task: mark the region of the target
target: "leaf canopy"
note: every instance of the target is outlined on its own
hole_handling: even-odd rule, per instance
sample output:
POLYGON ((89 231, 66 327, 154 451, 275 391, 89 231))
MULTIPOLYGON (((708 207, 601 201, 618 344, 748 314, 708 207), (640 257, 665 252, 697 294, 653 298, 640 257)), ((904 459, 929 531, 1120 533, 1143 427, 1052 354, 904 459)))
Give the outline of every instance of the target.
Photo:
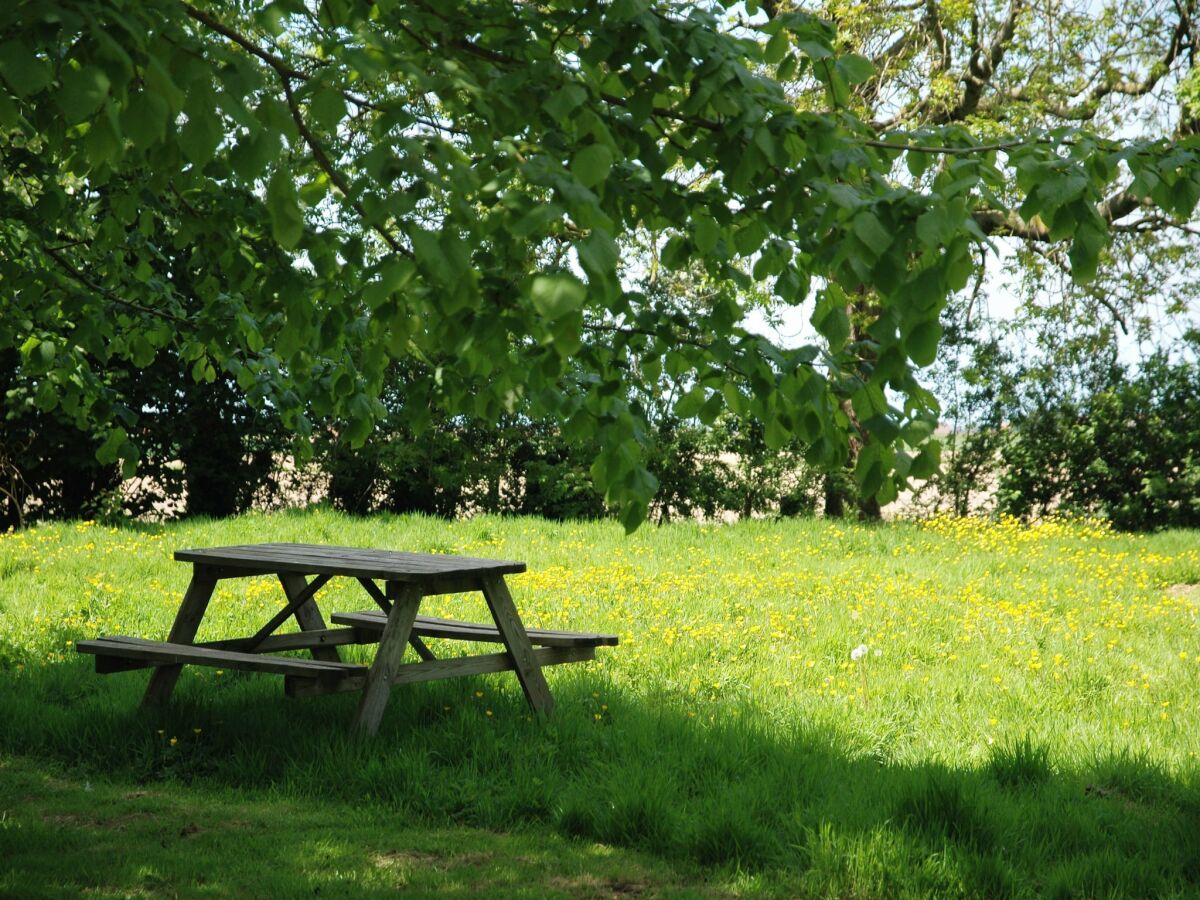
POLYGON ((755 25, 728 25, 727 5, 652 0, 440 3, 277 2, 270 5, 139 0, 49 3, 18 0, 0 12, 0 352, 16 353, 24 377, 82 424, 107 426, 103 455, 136 461, 136 414, 107 383, 106 368, 124 360, 142 367, 163 352, 187 361, 198 382, 229 371, 254 403, 272 405, 299 436, 318 418, 339 417, 356 440, 370 434, 389 361, 416 358, 437 374, 423 389, 445 409, 493 418, 520 406, 599 440, 594 479, 631 529, 641 522, 656 485, 644 466, 648 430, 627 389, 639 371, 670 371, 690 385, 679 411, 711 421, 723 407, 761 419, 775 444, 801 436, 816 463, 842 465, 852 438, 873 437, 855 470, 863 490, 886 497, 937 459, 928 441, 937 406, 914 373, 936 354, 941 307, 970 276, 973 246, 985 238, 972 210, 1039 220, 1072 240, 1071 261, 1085 278, 1108 243, 1108 230, 1093 206, 1132 173, 1139 201, 1189 215, 1200 193, 1197 138, 1121 143, 1070 128, 978 137, 957 124, 904 133, 867 122, 849 110, 852 87, 871 81, 870 61, 842 51, 832 25, 797 11, 755 25), (747 331, 735 292, 756 286, 782 304, 811 306, 822 346, 785 349, 747 331), (647 266, 696 271, 722 291, 702 316, 680 316, 630 287, 647 266), (783 84, 803 78, 823 87, 824 102, 798 106, 783 84), (636 231, 660 236, 650 260, 627 258, 623 242, 636 231), (846 298, 867 292, 873 299, 869 320, 851 329, 846 298), (937 172, 928 184, 906 183, 896 172, 937 172), (922 436, 915 460, 902 446, 905 434, 922 436), (1018 185, 1007 184, 1002 164, 1022 173, 1018 185))

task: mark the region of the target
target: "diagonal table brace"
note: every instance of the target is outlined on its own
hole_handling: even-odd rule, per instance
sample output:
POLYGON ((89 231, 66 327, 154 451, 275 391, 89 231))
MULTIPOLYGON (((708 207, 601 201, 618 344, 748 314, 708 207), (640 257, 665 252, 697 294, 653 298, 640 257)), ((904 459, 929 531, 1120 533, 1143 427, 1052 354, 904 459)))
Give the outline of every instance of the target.
MULTIPOLYGON (((372 579, 360 577, 357 580, 385 614, 390 613, 392 604, 372 579)), ((418 636, 410 633, 408 642, 423 660, 429 661, 437 659, 426 643, 418 636)))
MULTIPOLYGON (((324 619, 314 599, 311 598, 295 610, 295 618, 302 631, 323 631, 327 628, 324 619)), ((294 599, 308 587, 308 580, 304 575, 292 572, 280 572, 278 577, 286 597, 290 601, 294 599)), ((315 646, 310 649, 314 659, 335 662, 341 662, 340 654, 336 646, 315 646)), ((267 642, 265 637, 257 646, 261 647, 267 642)))
POLYGON ((385 614, 390 613, 391 607, 391 603, 372 579, 364 577, 358 577, 357 580, 385 614))
POLYGON ((264 640, 271 635, 291 616, 312 599, 317 591, 327 583, 333 576, 329 574, 323 574, 318 576, 301 591, 294 595, 286 605, 266 624, 255 633, 248 641, 246 652, 253 653, 264 640))

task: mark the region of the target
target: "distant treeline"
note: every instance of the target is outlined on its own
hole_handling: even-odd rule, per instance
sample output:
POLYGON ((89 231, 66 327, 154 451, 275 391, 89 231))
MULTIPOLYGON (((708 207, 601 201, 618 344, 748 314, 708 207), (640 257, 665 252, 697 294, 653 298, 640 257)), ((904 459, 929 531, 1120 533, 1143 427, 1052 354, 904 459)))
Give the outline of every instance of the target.
MULTIPOLYGON (((0 396, 4 397, 5 422, 0 440, 0 528, 18 527, 30 520, 85 517, 108 520, 149 515, 230 516, 250 509, 288 506, 316 496, 351 514, 416 511, 446 517, 475 513, 526 514, 558 519, 600 518, 609 513, 589 474, 597 447, 567 440, 556 423, 514 414, 498 425, 439 414, 419 385, 428 384, 422 373, 397 371, 385 399, 388 417, 362 447, 352 448, 338 422, 314 420, 314 435, 300 446, 268 409, 253 409, 230 377, 198 382, 167 358, 145 369, 111 373, 125 396, 136 396, 141 404, 128 429, 142 451, 136 482, 124 482, 116 465, 97 462, 98 437, 79 430, 71 415, 16 379, 14 361, 0 358, 0 396)), ((1133 371, 1109 361, 1067 389, 1060 378, 1023 369, 1009 358, 977 354, 976 369, 966 374, 972 426, 951 438, 941 472, 917 490, 914 509, 980 510, 1034 517, 1052 510, 1103 516, 1124 530, 1200 525, 1200 371, 1194 363, 1154 355, 1133 371)), ((724 415, 708 426, 663 413, 654 418, 652 470, 660 485, 651 518, 661 521, 698 516, 813 515, 829 507, 869 515, 872 506, 856 497, 850 473, 819 474, 805 464, 801 446, 769 451, 760 424, 724 415)))

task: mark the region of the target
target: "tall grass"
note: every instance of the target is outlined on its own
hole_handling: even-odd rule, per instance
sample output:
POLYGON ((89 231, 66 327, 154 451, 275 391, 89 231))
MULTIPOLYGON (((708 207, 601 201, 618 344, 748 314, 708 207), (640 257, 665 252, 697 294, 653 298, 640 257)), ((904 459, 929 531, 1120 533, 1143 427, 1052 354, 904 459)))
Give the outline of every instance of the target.
MULTIPOLYGON (((870 896, 1078 894, 1189 894, 1200 890, 1200 716, 1194 688, 1200 676, 1200 607, 1170 585, 1200 582, 1200 545, 1194 532, 1122 537, 1094 524, 1048 523, 1035 527, 961 520, 870 527, 806 520, 645 528, 627 539, 612 523, 572 524, 490 517, 450 523, 421 517, 350 518, 322 511, 113 530, 83 522, 0 537, 0 752, 80 778, 156 784, 172 791, 250 791, 288 803, 314 799, 389 813, 423 829, 471 827, 638 850, 673 866, 698 868, 729 889, 870 896), (379 738, 365 743, 348 734, 356 697, 285 701, 275 678, 187 669, 170 709, 144 714, 136 709, 146 672, 97 677, 71 643, 101 633, 164 637, 190 573, 169 557, 175 548, 266 541, 316 542, 523 559, 531 571, 509 582, 527 625, 617 632, 622 642, 593 663, 546 670, 559 707, 550 722, 533 721, 511 674, 394 690, 379 738)), ((283 593, 266 578, 221 583, 201 638, 246 635, 278 608, 283 593)), ((428 600, 424 612, 486 621, 481 598, 458 596, 428 600)), ((324 611, 369 607, 358 585, 334 582, 319 595, 324 611)), ((433 641, 438 655, 461 649, 433 641)))

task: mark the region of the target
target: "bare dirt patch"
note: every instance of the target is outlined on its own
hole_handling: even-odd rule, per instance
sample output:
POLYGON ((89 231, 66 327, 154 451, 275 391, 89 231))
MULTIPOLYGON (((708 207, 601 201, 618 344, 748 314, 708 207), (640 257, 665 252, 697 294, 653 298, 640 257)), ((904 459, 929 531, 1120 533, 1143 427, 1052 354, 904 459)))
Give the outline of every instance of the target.
POLYGON ((1169 585, 1166 590, 1170 596, 1182 599, 1195 605, 1200 606, 1200 584, 1181 584, 1169 585))
POLYGON ((629 897, 643 895, 649 888, 649 884, 642 881, 598 877, 589 875, 581 875, 574 877, 553 876, 547 880, 547 885, 556 890, 566 891, 574 896, 585 897, 629 897))
POLYGON ((72 814, 43 815, 42 820, 46 823, 62 827, 74 827, 95 828, 112 831, 123 831, 133 822, 158 819, 157 815, 147 812, 135 812, 109 818, 101 818, 72 814))

